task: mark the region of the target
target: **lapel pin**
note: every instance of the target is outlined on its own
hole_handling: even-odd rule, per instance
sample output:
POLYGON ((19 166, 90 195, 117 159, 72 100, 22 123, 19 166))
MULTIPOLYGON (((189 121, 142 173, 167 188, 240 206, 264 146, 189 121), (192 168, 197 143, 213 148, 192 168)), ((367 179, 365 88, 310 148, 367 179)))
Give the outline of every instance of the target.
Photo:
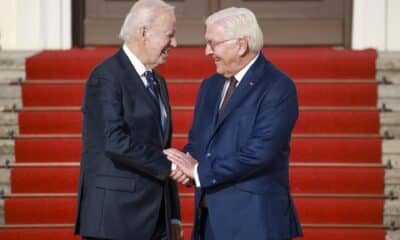
POLYGON ((255 83, 251 82, 249 84, 250 86, 254 86, 252 85, 255 83))

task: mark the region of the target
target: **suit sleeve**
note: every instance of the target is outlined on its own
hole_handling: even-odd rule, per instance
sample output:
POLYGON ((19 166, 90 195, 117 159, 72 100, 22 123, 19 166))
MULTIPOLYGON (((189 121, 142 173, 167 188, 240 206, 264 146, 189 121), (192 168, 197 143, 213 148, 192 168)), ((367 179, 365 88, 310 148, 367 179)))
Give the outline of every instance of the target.
POLYGON ((251 134, 243 147, 232 153, 221 157, 210 158, 209 161, 203 161, 198 165, 198 170, 201 186, 205 188, 213 187, 235 181, 241 178, 248 178, 255 174, 259 171, 268 168, 273 162, 280 150, 289 143, 292 130, 298 117, 298 107, 296 91, 293 83, 287 84, 283 87, 279 81, 272 87, 269 93, 265 95, 261 103, 258 108, 258 114, 252 126, 251 134))
POLYGON ((141 142, 140 139, 132 139, 127 126, 123 118, 122 95, 121 85, 114 77, 109 74, 104 73, 99 76, 101 100, 103 108, 104 130, 105 140, 104 145, 106 156, 112 160, 127 167, 143 172, 159 180, 163 181, 167 180, 171 169, 171 164, 166 158, 162 152, 161 146, 155 146, 145 142, 141 142))
POLYGON ((178 190, 178 186, 176 182, 170 179, 169 181, 171 192, 170 196, 171 210, 171 219, 181 220, 180 202, 178 190))

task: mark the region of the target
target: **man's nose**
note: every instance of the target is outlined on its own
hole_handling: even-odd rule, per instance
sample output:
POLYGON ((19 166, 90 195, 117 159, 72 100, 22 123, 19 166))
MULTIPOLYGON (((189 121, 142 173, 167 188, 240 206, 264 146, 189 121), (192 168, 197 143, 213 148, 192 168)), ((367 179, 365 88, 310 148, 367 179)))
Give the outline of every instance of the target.
POLYGON ((177 41, 176 37, 173 37, 171 40, 170 45, 173 47, 177 47, 178 43, 177 45, 177 41))
POLYGON ((213 54, 213 50, 212 50, 210 45, 208 44, 206 44, 205 47, 205 55, 209 56, 209 55, 213 54))

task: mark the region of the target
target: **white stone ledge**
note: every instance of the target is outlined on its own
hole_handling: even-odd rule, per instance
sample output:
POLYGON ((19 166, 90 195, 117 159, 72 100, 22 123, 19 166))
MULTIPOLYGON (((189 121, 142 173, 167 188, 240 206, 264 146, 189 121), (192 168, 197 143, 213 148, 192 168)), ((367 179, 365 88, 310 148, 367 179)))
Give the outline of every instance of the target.
MULTIPOLYGON (((400 112, 383 112, 379 114, 381 115, 380 116, 381 126, 385 126, 389 125, 392 126, 396 126, 400 127, 400 112)), ((399 100, 399 106, 400 104, 400 98, 399 100)))
POLYGON ((14 144, 15 146, 14 140, 2 139, 0 141, 0 155, 14 155, 14 144))
POLYGON ((393 168, 400 168, 400 154, 383 154, 382 161, 383 164, 387 165, 389 164, 389 160, 393 168))
MULTIPOLYGON (((11 99, 0 99, 0 110, 2 107, 7 108, 13 108, 11 107, 15 106, 19 109, 20 107, 21 109, 23 105, 22 104, 22 100, 19 98, 13 98, 11 99)), ((0 122, 1 124, 1 119, 0 122)))
POLYGON ((12 131, 14 132, 14 135, 18 135, 19 133, 19 131, 18 126, 0 126, 0 136, 1 138, 5 138, 9 137, 9 132, 12 131))
POLYGON ((11 162, 9 163, 15 163, 15 155, 13 154, 1 154, 0 157, 0 164, 2 164, 6 162, 7 160, 11 162))
POLYGON ((4 224, 5 223, 4 212, 4 200, 2 199, 0 199, 0 224, 4 224))
POLYGON ((400 202, 397 198, 396 200, 387 200, 385 201, 384 212, 384 224, 389 226, 393 224, 394 224, 395 227, 400 227, 400 202))
POLYGON ((393 111, 400 111, 400 103, 399 99, 395 98, 382 98, 378 99, 378 107, 382 107, 383 104, 385 104, 387 108, 393 111))
POLYGON ((3 190, 5 194, 6 193, 10 193, 10 170, 8 169, 0 169, 0 191, 3 190))
POLYGON ((26 75, 24 71, 14 71, 2 70, 0 73, 0 83, 7 83, 18 80, 19 79, 25 80, 26 79, 26 75))
POLYGON ((388 70, 386 71, 378 71, 376 74, 376 79, 379 80, 383 80, 383 78, 387 78, 385 79, 395 84, 400 84, 400 71, 396 71, 388 70))
POLYGON ((394 231, 390 231, 390 230, 385 233, 387 234, 385 240, 400 240, 400 230, 394 231))
POLYGON ((379 52, 378 57, 376 63, 376 68, 379 70, 395 69, 399 69, 400 71, 400 52, 391 51, 389 52, 379 52))
POLYGON ((14 126, 18 125, 18 114, 14 112, 9 113, 5 112, 0 112, 0 126, 14 126))
POLYGON ((399 98, 400 101, 400 84, 393 84, 391 85, 379 85, 378 90, 378 96, 381 98, 399 98))
POLYGON ((21 86, 17 85, 4 85, 6 86, 1 86, 0 93, 0 99, 13 98, 21 98, 21 86))
POLYGON ((400 154, 400 140, 396 139, 392 139, 394 140, 384 140, 382 145, 382 149, 383 153, 394 154, 400 154))
POLYGON ((400 128, 397 126, 382 126, 380 132, 382 136, 383 134, 384 136, 385 132, 389 132, 391 136, 397 139, 400 139, 400 128))

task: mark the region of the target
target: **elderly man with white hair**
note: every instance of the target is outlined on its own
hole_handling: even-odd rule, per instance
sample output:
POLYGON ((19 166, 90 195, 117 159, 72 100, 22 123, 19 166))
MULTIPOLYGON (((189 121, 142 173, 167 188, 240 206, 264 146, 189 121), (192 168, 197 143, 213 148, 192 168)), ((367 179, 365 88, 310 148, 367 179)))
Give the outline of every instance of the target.
POLYGON ((261 51, 263 44, 263 34, 253 13, 246 8, 228 8, 215 13, 206 20, 205 38, 206 42, 205 54, 214 59, 217 73, 204 80, 201 85, 197 99, 193 121, 189 135, 189 141, 185 148, 184 153, 174 149, 165 150, 169 160, 176 164, 189 177, 193 179, 196 185, 195 198, 195 219, 192 236, 192 240, 225 240, 229 239, 242 240, 285 240, 300 236, 302 232, 290 191, 289 182, 289 159, 291 134, 298 116, 298 103, 295 85, 291 79, 265 58, 261 51))
POLYGON ((122 47, 113 55, 95 67, 86 83, 82 109, 83 114, 82 135, 83 149, 81 159, 75 232, 85 239, 134 240, 176 240, 182 238, 179 199, 176 182, 170 178, 171 173, 179 176, 178 170, 172 171, 172 165, 163 153, 163 149, 170 147, 171 139, 171 113, 165 79, 152 69, 161 64, 165 63, 170 49, 177 46, 175 35, 175 16, 173 7, 160 0, 140 0, 135 3, 126 17, 121 30, 120 36, 124 42, 122 47))

